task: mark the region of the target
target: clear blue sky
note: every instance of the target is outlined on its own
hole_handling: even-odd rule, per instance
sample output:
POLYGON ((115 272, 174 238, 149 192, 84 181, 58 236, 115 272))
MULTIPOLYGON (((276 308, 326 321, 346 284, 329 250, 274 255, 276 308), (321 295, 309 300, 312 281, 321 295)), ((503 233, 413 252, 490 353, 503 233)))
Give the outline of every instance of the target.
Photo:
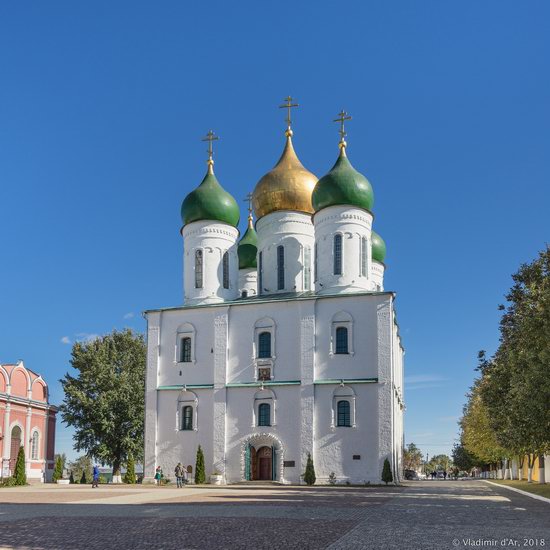
MULTIPOLYGON (((221 183, 240 200, 276 161, 283 146, 284 112, 276 108, 288 93, 302 104, 295 114, 295 145, 302 162, 319 177, 331 167, 337 154, 337 127, 331 121, 342 106, 354 116, 348 127, 349 154, 354 165, 370 179, 375 191, 375 226, 388 245, 386 288, 398 292, 398 315, 406 351, 406 438, 430 453, 450 451, 465 393, 472 382, 478 349, 494 350, 498 340, 498 308, 519 264, 533 258, 549 239, 550 167, 550 3, 542 1, 388 2, 375 1, 269 3, 265 2, 98 2, 3 2, 0 7, 0 264, 0 363, 21 360, 48 380, 53 404, 63 401, 59 380, 69 367, 70 342, 126 326, 143 331, 142 310, 182 302, 182 252, 179 211, 183 197, 202 180, 206 147, 199 139, 212 127, 221 137, 216 154, 216 172, 221 183)), ((72 455, 70 432, 59 424, 57 449, 72 455)))

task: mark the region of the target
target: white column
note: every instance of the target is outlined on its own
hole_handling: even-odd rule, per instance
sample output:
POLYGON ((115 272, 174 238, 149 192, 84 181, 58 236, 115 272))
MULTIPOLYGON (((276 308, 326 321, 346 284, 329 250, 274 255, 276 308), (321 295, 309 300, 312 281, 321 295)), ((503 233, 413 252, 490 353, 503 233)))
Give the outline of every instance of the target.
POLYGON ((144 460, 144 477, 145 481, 153 482, 155 473, 156 463, 157 427, 157 397, 158 375, 158 366, 160 339, 160 323, 161 317, 159 312, 147 313, 147 357, 145 397, 146 406, 145 415, 144 460))
POLYGON ((31 454, 30 452, 31 424, 32 408, 28 405, 26 415, 26 420, 25 435, 23 443, 25 447, 25 461, 26 467, 25 469, 28 476, 30 472, 30 464, 31 454))
MULTIPOLYGON (((11 405, 8 401, 6 404, 4 419, 3 437, 3 451, 2 464, 0 464, 1 471, 0 472, 0 476, 3 477, 8 473, 3 469, 8 467, 10 455, 11 443, 10 421, 11 409, 11 405)), ((9 392, 9 386, 8 388, 8 394, 9 392)))
POLYGON ((302 313, 300 332, 301 366, 301 379, 300 394, 301 398, 300 402, 301 406, 301 445, 300 462, 297 469, 297 473, 304 473, 307 460, 307 454, 311 453, 314 463, 316 459, 314 449, 313 435, 314 431, 314 412, 315 408, 314 397, 315 321, 314 309, 316 301, 304 302, 304 309, 308 309, 302 313))

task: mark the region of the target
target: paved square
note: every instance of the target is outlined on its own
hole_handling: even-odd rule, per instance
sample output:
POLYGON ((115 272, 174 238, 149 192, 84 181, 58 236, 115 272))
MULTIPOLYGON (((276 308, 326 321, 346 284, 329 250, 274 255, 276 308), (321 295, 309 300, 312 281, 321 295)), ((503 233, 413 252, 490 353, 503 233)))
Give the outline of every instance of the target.
POLYGON ((289 549, 360 549, 364 548, 421 549, 463 548, 481 546, 478 541, 497 541, 482 546, 527 548, 548 546, 550 542, 550 505, 480 481, 430 481, 408 483, 400 488, 306 487, 249 486, 166 488, 143 486, 104 486, 93 490, 89 487, 50 485, 0 490, 0 548, 37 550, 80 549, 239 549, 244 548, 289 549))

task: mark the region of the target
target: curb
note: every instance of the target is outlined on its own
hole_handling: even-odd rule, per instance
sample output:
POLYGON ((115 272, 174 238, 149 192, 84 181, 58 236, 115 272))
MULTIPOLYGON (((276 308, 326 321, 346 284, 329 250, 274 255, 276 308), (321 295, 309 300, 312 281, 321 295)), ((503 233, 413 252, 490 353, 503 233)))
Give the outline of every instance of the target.
POLYGON ((501 487, 521 494, 550 504, 550 498, 548 498, 515 488, 504 484, 500 484, 492 482, 487 480, 482 480, 487 483, 497 487, 501 487))

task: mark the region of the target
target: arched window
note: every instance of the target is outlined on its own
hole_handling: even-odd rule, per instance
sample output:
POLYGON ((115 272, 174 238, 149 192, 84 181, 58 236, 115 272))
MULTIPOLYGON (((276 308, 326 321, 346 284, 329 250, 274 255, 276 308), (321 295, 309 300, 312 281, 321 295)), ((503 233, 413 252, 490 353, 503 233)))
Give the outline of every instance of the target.
POLYGON ((203 250, 198 248, 195 252, 195 288, 203 288, 203 250))
POLYGON ((269 404, 265 403, 261 403, 258 408, 258 426, 270 426, 271 424, 270 420, 271 412, 271 408, 269 404))
POLYGON ((258 337, 258 358, 272 358, 271 347, 271 333, 266 331, 260 333, 258 337))
POLYGON ((185 337, 181 339, 180 358, 180 362, 192 362, 192 341, 191 337, 185 337))
POLYGON ((223 254, 222 263, 222 268, 223 288, 225 289, 229 289, 229 254, 227 251, 223 254))
POLYGON ((258 255, 258 291, 260 295, 263 294, 263 255, 261 251, 260 251, 258 255))
POLYGON ((367 239, 366 237, 362 237, 361 242, 361 276, 367 276, 367 248, 368 244, 367 239))
POLYGON ((193 407, 189 405, 185 405, 182 410, 182 430, 193 430, 193 407))
POLYGON ((311 288, 311 248, 307 245, 304 249, 304 290, 309 291, 311 288))
POLYGON ((334 237, 334 245, 333 256, 334 262, 333 271, 334 275, 342 275, 342 235, 337 233, 334 237))
POLYGON ((38 460, 39 458, 39 435, 38 431, 35 430, 32 435, 31 444, 31 459, 34 460, 38 460))
POLYGON ((277 247, 277 285, 278 290, 283 290, 285 287, 284 261, 284 246, 281 245, 277 247))
POLYGON ((242 290, 241 297, 243 298, 247 298, 248 296, 248 291, 246 290, 242 290))
POLYGON ((337 402, 337 427, 350 427, 351 425, 350 403, 346 400, 342 400, 337 402))
POLYGON ((335 353, 338 354, 349 354, 348 345, 348 328, 340 326, 336 328, 335 334, 336 338, 335 353))

